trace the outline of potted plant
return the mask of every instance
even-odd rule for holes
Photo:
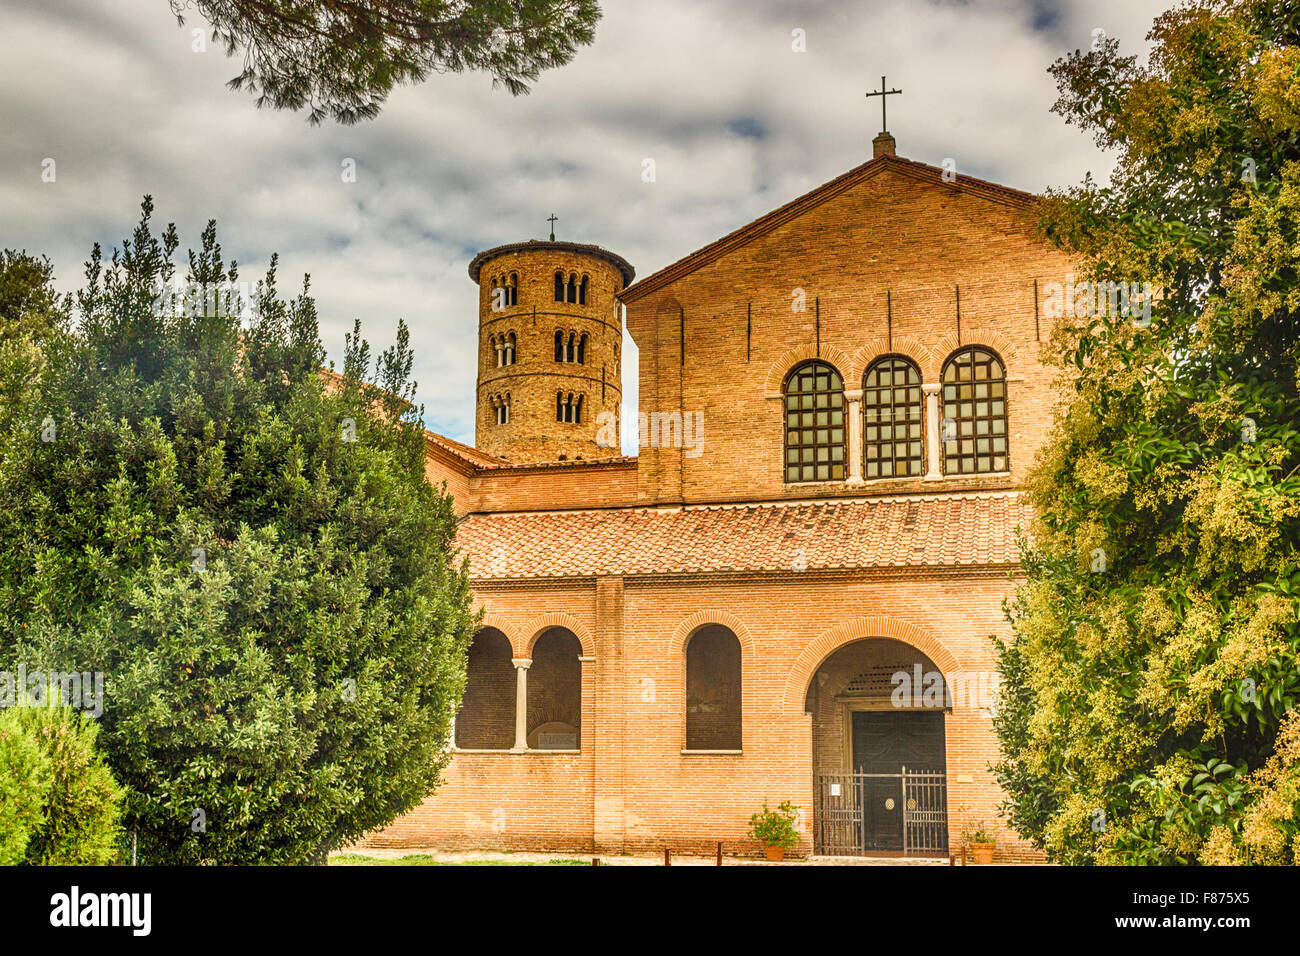
[[[797,827],[799,807],[795,806],[788,800],[781,803],[776,810],[770,810],[766,799],[762,811],[751,816],[749,834],[764,844],[768,860],[776,862],[783,860],[785,851],[794,848],[799,842]]]
[[[974,864],[992,864],[996,843],[994,831],[990,829],[985,821],[981,819],[968,824],[961,832],[960,836],[963,842],[971,852]]]

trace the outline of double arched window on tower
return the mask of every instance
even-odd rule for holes
[[[517,271],[495,277],[493,281],[493,303],[494,311],[498,306],[502,308],[518,305],[518,287],[519,283]]]
[[[584,396],[570,392],[557,392],[556,407],[556,422],[581,424]]]
[[[491,402],[494,409],[495,422],[499,425],[504,425],[510,423],[511,397],[510,393],[506,393],[498,394],[491,396]]]
[[[501,333],[490,336],[489,345],[495,351],[497,367],[503,367],[515,364],[516,358],[516,336],[514,332]]]

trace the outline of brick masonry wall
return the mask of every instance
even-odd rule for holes
[[[865,638],[894,638],[922,653],[949,676],[993,671],[992,634],[1007,635],[1001,604],[1012,585],[1001,575],[920,574],[911,576],[846,575],[839,580],[788,575],[683,582],[606,579],[603,601],[596,582],[572,582],[560,587],[479,590],[487,622],[510,637],[517,657],[528,657],[533,640],[551,626],[566,626],[578,636],[590,661],[583,665],[582,753],[578,756],[506,753],[457,755],[438,793],[368,843],[377,846],[512,846],[607,852],[668,847],[706,851],[721,840],[727,853],[758,853],[761,849],[746,834],[749,815],[763,803],[790,799],[805,810],[800,853],[812,850],[814,769],[839,770],[825,750],[815,762],[813,717],[804,712],[805,696],[819,666],[838,649]],[[685,754],[685,643],[695,629],[721,623],[736,632],[742,646],[742,754]],[[945,719],[951,847],[957,847],[958,811],[995,821],[1001,794],[987,766],[998,758],[988,713],[960,698]],[[999,823],[998,859],[1037,859],[1035,852]]]
[[[1043,314],[1044,283],[1065,280],[1070,261],[1036,237],[1030,210],[885,170],[760,237],[627,305],[627,325],[641,352],[639,376],[642,411],[696,410],[704,414],[703,453],[694,458],[675,448],[642,448],[641,489],[643,500],[696,502],[933,491],[936,483],[913,479],[882,479],[854,488],[844,482],[785,484],[782,468],[784,437],[781,389],[786,374],[800,362],[820,355],[843,375],[846,390],[861,389],[864,371],[874,358],[893,352],[909,356],[920,366],[923,382],[938,382],[943,361],[960,345],[987,345],[1003,359],[1009,382],[1010,476],[944,479],[942,490],[1019,486],[1052,421],[1054,371],[1039,362],[1040,341],[1047,342],[1051,324]],[[1039,286],[1036,331],[1034,280]]]
[[[473,512],[509,512],[535,510],[603,508],[634,506],[638,503],[637,478],[637,463],[635,459],[619,459],[604,463],[587,462],[535,468],[484,469],[475,473],[468,485]]]

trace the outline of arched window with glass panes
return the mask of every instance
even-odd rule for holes
[[[820,361],[811,361],[797,367],[788,374],[784,390],[785,410],[785,453],[784,474],[786,483],[816,481],[841,480],[845,479],[845,418],[843,381],[838,371],[828,364]]]
[[[891,355],[876,359],[864,374],[862,406],[863,418],[863,478],[919,477],[923,471],[923,400],[919,367],[903,356]]]
[[[1009,470],[1007,412],[1007,390],[1005,368],[1001,361],[991,350],[978,346],[969,346],[954,352],[945,363],[942,374],[943,420],[941,427],[944,453],[944,474],[953,475],[1004,472]]]

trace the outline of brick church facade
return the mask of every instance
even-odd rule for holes
[[[429,434],[429,479],[446,485],[462,517],[458,537],[485,620],[470,650],[465,700],[455,722],[455,751],[437,794],[366,842],[371,846],[542,849],[599,852],[672,849],[762,853],[746,830],[752,812],[788,799],[800,808],[800,853],[941,855],[957,848],[961,827],[982,819],[997,827],[999,860],[1035,856],[998,818],[997,745],[989,712],[997,691],[993,635],[1008,635],[1002,609],[1018,577],[1017,532],[1030,521],[1021,486],[1052,421],[1054,372],[1039,361],[1048,333],[1039,287],[1064,278],[1071,264],[1035,233],[1035,196],[898,157],[888,133],[876,137],[872,160],[638,282],[629,263],[597,246],[533,240],[482,252],[469,267],[481,290],[476,449]],[[639,350],[640,452],[619,455],[622,317]]]

